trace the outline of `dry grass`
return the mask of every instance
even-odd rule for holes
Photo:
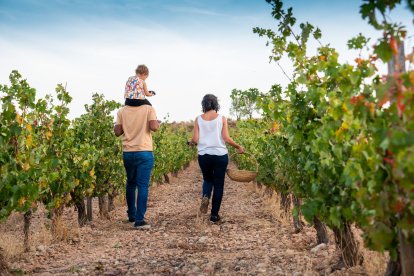
[[[384,254],[377,252],[372,251],[365,248],[361,250],[363,251],[362,252],[365,260],[363,265],[369,275],[385,275],[385,273],[388,261],[389,258],[388,258],[387,254]]]
[[[79,237],[79,230],[74,212],[72,208],[66,209],[63,215],[55,220],[52,227],[52,223],[50,219],[46,218],[46,211],[43,206],[39,206],[37,210],[35,211],[31,222],[30,229],[29,243],[31,251],[42,245],[47,246],[53,243],[65,242],[69,242]],[[0,224],[0,247],[4,249],[4,254],[7,259],[12,259],[19,258],[24,252],[23,239],[23,218],[22,214],[14,213],[5,221]],[[72,227],[75,223],[76,227]]]
[[[14,258],[20,255],[24,252],[23,241],[23,215],[19,213],[12,213],[6,221],[0,223],[0,233],[1,231],[0,240],[0,248],[3,248],[4,252],[4,256],[8,259]]]
[[[53,229],[52,234],[53,238],[53,242],[67,242],[71,241],[76,238],[78,238],[80,234],[79,227],[73,227],[73,222],[68,220],[67,220],[65,216],[59,216],[53,220]]]
[[[251,191],[259,195],[263,198],[263,202],[262,207],[264,212],[271,214],[274,219],[280,222],[284,225],[289,226],[292,224],[291,219],[292,218],[290,214],[286,214],[284,210],[282,210],[280,202],[281,200],[279,195],[274,191],[269,194],[269,189],[267,186],[258,184],[254,182],[250,182],[248,188]]]
[[[12,233],[2,233],[2,235],[0,235],[0,248],[3,248],[5,257],[8,259],[11,259],[16,257],[20,255],[24,252],[23,243],[22,244],[23,238],[23,234],[22,232],[21,239],[18,239],[16,235]]]
[[[0,247],[0,275],[8,275],[8,271],[9,269],[8,265],[4,256],[3,250]]]
[[[359,229],[355,227],[353,227],[353,231],[356,238],[359,243],[359,248],[364,257],[364,261],[363,266],[368,274],[369,275],[385,275],[385,273],[387,265],[389,258],[388,254],[384,253],[377,252],[370,250],[365,247],[364,246],[364,242],[362,238],[362,230]]]
[[[123,193],[119,194],[119,195],[115,197],[114,202],[115,208],[122,207],[126,205],[126,198],[124,193]]]
[[[31,235],[29,239],[32,246],[36,247],[40,245],[49,245],[53,242],[53,238],[51,232],[50,232],[48,224],[44,223],[42,224],[41,224],[37,227],[36,231],[31,231]]]

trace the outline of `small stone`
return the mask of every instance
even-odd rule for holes
[[[220,226],[218,225],[212,225],[211,228],[212,233],[217,234],[220,232]]]
[[[36,251],[44,253],[46,251],[46,247],[44,245],[40,245],[36,247]]]
[[[327,248],[327,245],[324,243],[322,243],[318,245],[311,249],[310,252],[314,254],[322,250]]]
[[[179,241],[181,242],[178,242],[177,246],[182,249],[189,249],[189,244],[183,241]]]
[[[198,240],[198,244],[199,243],[205,244],[207,242],[208,238],[209,237],[204,236],[202,238],[201,236]]]
[[[79,243],[80,242],[80,238],[78,237],[73,237],[72,240],[73,243]]]
[[[215,264],[213,263],[208,263],[204,269],[204,273],[205,272],[208,274],[212,274],[214,270]]]
[[[266,272],[267,265],[264,263],[260,263],[256,265],[257,270],[262,273]]]
[[[190,272],[190,274],[194,273],[198,274],[202,271],[201,270],[198,266],[193,266]]]
[[[294,250],[291,249],[287,249],[286,252],[286,254],[291,255],[295,254]]]

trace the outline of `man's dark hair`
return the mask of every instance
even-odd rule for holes
[[[202,102],[201,101],[202,107],[202,112],[204,113],[211,110],[215,110],[217,113],[220,108],[220,104],[219,106],[218,100],[216,96],[212,94],[208,94],[204,96]]]

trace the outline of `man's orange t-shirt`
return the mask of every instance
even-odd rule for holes
[[[148,105],[144,105],[137,107],[129,106],[125,106],[120,109],[117,114],[116,123],[117,125],[121,124],[124,133],[123,140],[123,152],[146,151],[153,151],[152,138],[151,132],[149,126],[149,121],[157,120],[156,114],[154,108]]]

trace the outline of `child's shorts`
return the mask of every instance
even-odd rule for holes
[[[149,99],[132,99],[126,98],[125,101],[125,105],[128,106],[135,106],[148,105],[152,106],[152,104],[147,100]]]

